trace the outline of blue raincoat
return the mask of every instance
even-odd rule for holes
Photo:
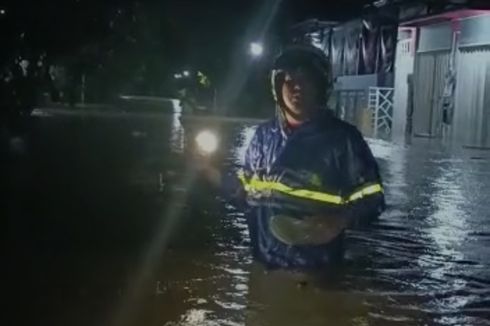
[[[270,267],[292,268],[319,267],[338,259],[342,254],[342,246],[343,232],[327,243],[303,244],[288,243],[272,230],[273,220],[279,216],[288,216],[288,220],[303,219],[307,216],[327,216],[336,215],[355,220],[359,223],[366,222],[379,215],[384,208],[383,190],[377,164],[368,146],[357,129],[323,110],[315,118],[293,130],[287,128],[278,117],[259,126],[247,150],[243,168],[239,173],[239,178],[245,190],[247,199],[247,215],[254,256]]]

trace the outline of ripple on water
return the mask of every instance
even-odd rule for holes
[[[229,204],[225,207],[226,215],[222,220],[222,229],[217,229],[213,235],[217,244],[213,257],[214,261],[213,270],[218,276],[199,296],[209,301],[186,311],[175,325],[323,325],[328,323],[338,325],[476,325],[490,323],[490,264],[490,241],[489,212],[490,175],[486,164],[445,151],[433,145],[400,146],[377,140],[369,142],[374,154],[379,160],[386,191],[388,210],[370,226],[351,230],[346,235],[345,262],[322,275],[307,276],[306,284],[299,287],[297,276],[267,272],[255,267],[250,255],[247,225],[244,214]],[[238,131],[237,145],[230,153],[235,164],[243,159],[244,144],[252,134],[251,129]]]

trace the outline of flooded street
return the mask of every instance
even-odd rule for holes
[[[83,115],[52,114],[35,116],[24,140],[11,143],[16,149],[7,166],[8,180],[2,187],[7,203],[1,214],[6,217],[7,279],[8,296],[7,325],[33,324],[64,325],[231,325],[255,325],[490,325],[490,152],[444,146],[437,141],[417,139],[410,145],[399,145],[379,140],[368,141],[380,165],[386,193],[387,210],[373,225],[347,232],[345,258],[341,264],[317,273],[305,275],[283,271],[267,271],[251,257],[246,220],[242,212],[214,195],[208,188],[201,186],[184,159],[184,132],[178,116],[133,116],[117,114]],[[253,123],[228,122],[222,133],[227,155],[224,165],[228,168],[240,162],[245,144],[253,132]],[[178,189],[164,182],[169,173],[183,176],[182,187]]]

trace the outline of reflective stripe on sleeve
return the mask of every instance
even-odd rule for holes
[[[339,205],[344,205],[358,200],[365,197],[378,193],[384,193],[381,184],[372,184],[364,186],[350,195],[345,197],[333,194],[305,189],[296,189],[279,182],[260,180],[258,176],[253,176],[247,180],[242,170],[238,172],[238,177],[242,183],[246,192],[268,192],[275,191],[298,198],[308,199],[332,204]]]

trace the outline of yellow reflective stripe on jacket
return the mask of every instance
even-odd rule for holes
[[[256,178],[252,178],[248,183],[249,189],[259,191],[267,190],[270,191],[276,191],[296,197],[315,200],[325,202],[336,204],[340,204],[344,201],[341,196],[333,195],[321,192],[314,191],[303,189],[295,189],[278,182],[268,181],[263,181]]]
[[[336,195],[304,189],[295,189],[281,183],[272,181],[266,181],[260,180],[256,175],[249,180],[246,179],[242,171],[239,171],[238,176],[247,192],[252,191],[277,191],[289,195],[301,198],[309,199],[339,205],[355,201],[369,195],[381,192],[383,192],[383,187],[379,184],[370,185],[362,188],[346,198]]]
[[[365,187],[355,192],[349,196],[348,201],[351,202],[376,193],[383,192],[383,187],[379,184],[374,184]]]

